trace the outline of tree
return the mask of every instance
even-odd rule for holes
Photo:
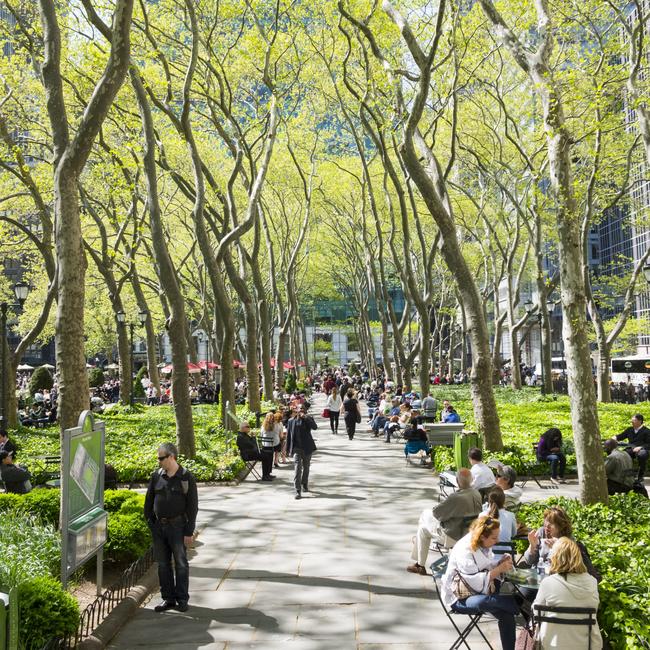
[[[80,413],[89,407],[89,394],[84,351],[84,283],[86,264],[83,248],[79,207],[78,182],[96,136],[127,73],[130,54],[130,35],[133,0],[117,0],[114,11],[110,53],[101,78],[98,82],[72,137],[63,87],[64,82],[61,70],[62,47],[61,32],[54,0],[38,0],[43,35],[45,56],[42,65],[42,73],[53,140],[54,160],[54,214],[57,269],[57,304],[56,327],[57,361],[59,376],[59,416],[62,429],[76,425]],[[91,0],[83,0],[88,15],[95,13]]]

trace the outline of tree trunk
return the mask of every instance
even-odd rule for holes
[[[598,402],[611,403],[610,369],[611,361],[611,352],[610,347],[607,343],[604,331],[602,335],[597,335],[598,358],[597,369],[597,384]]]
[[[169,253],[162,224],[157,184],[157,171],[155,159],[156,141],[151,112],[146,93],[136,69],[132,68],[130,72],[132,84],[136,94],[143,124],[144,144],[144,159],[143,163],[146,179],[148,208],[153,251],[159,271],[159,278],[170,308],[170,316],[167,323],[168,334],[172,351],[173,372],[172,377],[172,388],[176,426],[176,435],[179,452],[188,458],[194,458],[196,453],[187,364],[186,320],[184,300]]]
[[[139,278],[135,265],[134,263],[131,268],[131,282],[134,293],[140,312],[147,312],[147,317],[145,323],[147,353],[148,371],[149,378],[151,382],[157,390],[158,398],[161,394],[160,377],[158,366],[157,342],[152,318]]]

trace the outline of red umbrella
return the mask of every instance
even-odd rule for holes
[[[294,369],[295,366],[291,363],[289,362],[283,362],[283,367],[285,370],[289,370]]]
[[[189,373],[200,373],[202,368],[198,365],[191,362],[187,364],[187,368]],[[170,364],[164,367],[160,370],[164,374],[170,374],[173,370],[173,366],[174,365]]]
[[[215,363],[211,361],[200,361],[198,365],[202,370],[206,370],[206,369],[210,370],[219,368],[218,364]]]

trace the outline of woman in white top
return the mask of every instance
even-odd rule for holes
[[[339,421],[339,417],[342,406],[342,401],[340,396],[336,387],[334,387],[327,399],[325,407],[329,412],[330,425],[332,433],[336,435],[338,433]]]
[[[470,613],[475,610],[491,614],[497,619],[501,642],[503,650],[515,650],[515,615],[520,611],[513,595],[498,594],[499,577],[512,568],[512,556],[507,554],[498,559],[492,552],[492,547],[498,543],[500,527],[499,520],[486,516],[481,516],[474,521],[468,534],[459,540],[450,552],[447,570],[442,580],[442,598],[446,605],[454,611],[461,613]],[[476,594],[460,600],[453,590],[453,582],[457,572],[462,579]]]
[[[483,508],[484,513],[489,516],[498,519],[500,524],[500,529],[498,542],[510,542],[517,533],[517,524],[515,515],[511,512],[505,509],[505,492],[499,487],[495,487],[488,493],[488,501]]]
[[[568,537],[562,537],[554,544],[551,558],[550,575],[543,580],[533,604],[533,612],[536,605],[568,607],[588,607],[597,610],[599,603],[598,584],[595,578],[587,572],[587,568],[583,561],[581,551],[577,543]],[[588,647],[587,626],[542,622],[537,631],[536,637],[540,640],[543,650],[558,648],[570,648],[578,650]],[[591,650],[601,650],[603,643],[598,625],[596,621],[591,628]],[[566,618],[572,615],[541,612],[545,616]]]

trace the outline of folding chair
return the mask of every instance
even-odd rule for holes
[[[468,650],[472,650],[466,639],[475,628],[478,631],[490,650],[495,650],[486,637],[478,625],[483,614],[480,610],[468,609],[461,613],[453,610],[447,607],[442,597],[441,584],[442,578],[446,571],[448,563],[448,557],[445,555],[431,564],[430,568],[436,589],[436,593],[443,610],[457,632],[458,637],[451,646],[449,650],[456,650],[464,644]],[[465,616],[469,618],[468,624],[461,630],[457,624],[455,618],[461,616]]]
[[[548,606],[545,605],[533,604],[533,616],[536,625],[545,622],[553,624],[579,626],[583,626],[587,627],[587,632],[588,642],[587,649],[591,650],[591,629],[596,623],[596,609],[592,608],[580,607]]]
[[[245,465],[248,470],[248,473],[251,473],[258,480],[262,479],[260,474],[259,474],[255,468],[256,462],[258,461],[254,460],[244,460]]]

